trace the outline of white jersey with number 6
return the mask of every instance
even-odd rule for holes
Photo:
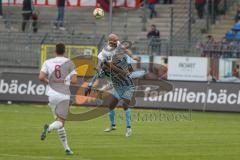
[[[67,99],[70,98],[70,92],[69,88],[70,80],[72,75],[77,74],[75,70],[75,66],[70,59],[69,59],[65,57],[57,57],[50,59],[46,60],[42,66],[41,71],[48,75],[49,83],[47,87],[47,95],[56,97],[57,96],[64,96],[66,100]]]

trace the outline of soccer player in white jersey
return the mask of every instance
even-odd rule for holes
[[[132,55],[132,52],[128,49],[123,46],[119,40],[119,37],[115,34],[110,34],[108,37],[108,42],[107,44],[100,53],[98,57],[101,61],[103,60],[107,60],[107,61],[111,60],[114,55],[119,54],[126,54],[134,60],[139,61],[140,61],[140,58],[137,56]],[[124,50],[124,53],[119,52],[119,48],[120,49]]]
[[[69,109],[70,101],[70,93],[69,84],[77,84],[77,76],[74,65],[69,58],[64,57],[65,49],[65,45],[61,43],[56,45],[56,49],[55,53],[56,57],[45,61],[43,65],[39,74],[39,80],[46,84],[47,84],[47,94],[49,98],[49,105],[53,113],[55,120],[50,125],[46,124],[43,131],[41,135],[41,140],[45,139],[48,133],[54,130],[57,130],[60,139],[67,155],[72,155],[73,153],[68,145],[67,137],[66,132],[64,127],[64,123],[67,117]]]

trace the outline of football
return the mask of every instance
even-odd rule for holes
[[[96,19],[100,19],[104,17],[104,10],[100,8],[95,8],[93,12],[93,14]]]

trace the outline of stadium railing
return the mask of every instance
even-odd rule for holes
[[[215,23],[219,16],[225,14],[229,11],[231,11],[231,8],[240,3],[240,0],[221,0],[218,6],[218,10],[216,12],[216,8],[212,7],[210,7],[208,2],[205,6],[205,14],[203,19],[199,19],[196,12],[195,5],[195,1],[186,1],[187,10],[182,10],[182,13],[176,12],[175,8],[171,8],[171,15],[170,36],[170,41],[169,46],[171,54],[177,54],[175,53],[179,51],[173,49],[177,47],[177,45],[180,50],[195,50],[195,46],[198,41],[202,39],[202,34],[207,32],[210,28],[211,25]],[[182,20],[181,26],[179,28],[179,25],[178,20]],[[180,43],[187,43],[188,48],[186,45],[178,44]],[[180,56],[183,53],[179,53]],[[183,48],[179,48],[180,47],[184,47]],[[214,1],[211,2],[214,3]],[[209,2],[211,1],[206,1]]]
[[[97,27],[95,22],[93,22],[81,20],[81,24],[77,23],[73,21],[64,21],[64,26],[65,30],[63,31],[62,32],[70,34],[89,34],[96,35],[96,33]],[[24,22],[20,19],[1,19],[0,22],[1,23],[4,25],[0,28],[2,32],[22,32],[22,22]],[[54,25],[55,21],[51,20],[45,20],[47,19],[43,20],[38,20],[37,23],[37,27],[38,31],[37,32],[43,33],[50,32],[52,33],[57,32],[60,30],[56,29]],[[33,33],[33,27],[32,25],[33,21],[31,20],[30,19],[27,23],[25,30],[25,33]]]
[[[94,45],[99,48],[103,45],[104,39],[104,35],[98,35],[94,36],[85,34],[86,35],[63,35],[51,33],[41,34],[34,34],[18,33],[11,32],[7,33],[0,33],[0,73],[2,68],[13,68],[17,71],[23,68],[31,68],[37,71],[40,65],[41,44],[55,44],[60,42],[73,45],[75,44],[80,45]]]
[[[215,58],[240,58],[240,42],[238,41],[221,41],[217,42],[209,42],[203,43],[198,46],[198,49],[201,51],[202,55],[203,56]]]
[[[197,56],[201,55],[201,53],[196,47],[195,48],[196,44],[195,42],[190,44],[188,42],[184,41],[175,41],[173,45],[172,42],[166,39],[157,38],[153,38],[149,39],[145,38],[146,39],[141,39],[136,41],[133,45],[133,51],[135,54],[144,55],[150,55],[169,56]],[[190,47],[189,49],[189,45],[195,47]]]

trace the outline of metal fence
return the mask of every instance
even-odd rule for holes
[[[169,7],[169,21],[165,23],[169,23],[169,37],[168,41],[166,40],[153,40],[155,41],[144,39],[138,40],[135,44],[142,44],[142,47],[138,47],[142,49],[141,53],[142,52],[146,52],[150,54],[154,54],[158,53],[170,55],[180,55],[178,56],[187,55],[194,55],[200,53],[194,49],[197,43],[197,42],[201,41],[203,33],[207,33],[210,29],[210,26],[215,23],[216,20],[219,19],[219,16],[226,14],[229,10],[240,2],[239,0],[220,0],[218,5],[214,4],[219,0],[207,0],[203,12],[203,18],[198,17],[198,16],[194,0],[187,0],[182,3],[184,7],[177,8],[176,6]],[[144,30],[146,29],[147,17],[146,5],[144,5],[145,9],[143,9],[142,14],[143,14],[142,19],[143,25],[142,29]],[[157,47],[151,47],[153,46],[159,46]],[[155,49],[160,48],[162,49]]]
[[[225,14],[232,6],[237,4],[240,0],[220,0],[218,7],[214,7],[214,3],[219,0],[208,0],[205,6],[204,15],[204,19],[198,19],[195,7],[195,0],[186,0],[183,8],[180,9],[176,6],[169,7],[169,21],[165,23],[169,23],[169,32],[169,38],[171,41],[176,40],[174,41],[184,40],[190,42],[188,43],[194,42],[201,37],[201,32],[207,32],[212,24],[213,24],[220,14]],[[147,5],[144,5],[144,8],[142,10],[142,16],[140,11],[138,17],[133,17],[136,19],[141,16],[142,20],[133,22],[137,25],[133,25],[131,17],[132,12],[126,9],[122,9],[116,12],[118,18],[113,17],[113,32],[120,34],[123,39],[135,40],[131,38],[136,38],[141,30],[142,28],[142,31],[146,30],[146,25],[148,20],[147,17],[148,12]],[[103,26],[103,24],[95,21],[89,17],[74,18],[71,20],[66,19],[65,24],[66,30],[65,32],[69,34],[83,34],[83,33],[95,35],[100,33],[103,34],[108,34],[108,23],[110,23],[107,19],[104,21],[107,25]],[[15,17],[11,11],[12,7],[6,9],[6,14],[5,19],[1,20],[5,25],[5,29],[10,32],[15,31],[21,31],[21,26],[22,20]],[[55,21],[49,17],[45,17],[38,20],[38,32],[57,32],[53,25]],[[26,32],[32,32],[32,25],[28,25]],[[8,12],[10,12],[10,16],[8,16]],[[107,28],[103,31],[102,28]],[[19,9],[18,12],[22,12]]]
[[[0,33],[0,61],[0,66],[16,67],[27,67],[31,68],[34,67],[39,64],[38,60],[40,56],[40,45],[42,38],[43,40],[43,35],[33,36],[20,33]]]
[[[134,53],[135,54],[144,55],[151,55],[170,56],[199,56],[202,54],[198,48],[196,48],[196,43],[191,43],[190,45],[194,47],[189,47],[189,43],[184,41],[180,41],[176,42],[175,40],[174,45],[173,45],[171,41],[164,39],[156,38],[152,38],[150,39],[143,39],[136,41],[133,45],[132,49]]]
[[[90,34],[94,36],[98,33],[96,33],[97,27],[95,22],[93,22],[82,20],[78,20],[82,22],[80,23],[82,24],[71,21],[65,21],[64,24],[64,30],[61,31],[68,34]],[[2,23],[2,29],[1,27],[2,32],[23,32],[22,30],[22,26],[23,20],[15,19],[2,19],[1,21],[0,19],[0,23]],[[54,25],[55,21],[51,20],[45,20],[37,20],[36,29],[37,27],[37,32],[44,33],[54,33],[59,32],[59,28],[58,30]],[[28,21],[24,32],[27,33],[34,33],[33,28],[34,30],[33,21],[34,20],[30,20]]]
[[[134,44],[133,50],[135,54],[153,55],[170,56],[201,56],[217,58],[240,58],[240,41],[212,41],[193,43],[190,44],[186,42],[182,41],[175,42],[173,46],[170,41],[159,39],[153,38],[155,39],[142,39],[142,40],[135,43]],[[193,46],[189,48],[188,44],[189,45]]]
[[[100,35],[99,36],[87,35],[75,35],[53,34],[52,33],[40,34],[12,33],[0,33],[0,73],[4,69],[9,68],[13,68],[18,71],[19,70],[30,69],[34,70],[38,70],[40,65],[40,61],[41,45],[44,44],[55,44],[61,42],[66,44],[89,45],[94,45],[100,48],[104,40],[104,36]]]
[[[219,19],[219,16],[224,15],[229,11],[231,11],[231,8],[239,4],[240,2],[239,0],[207,0],[204,6],[203,15],[202,19],[198,17],[197,12],[195,1],[189,0],[186,5],[188,8],[186,12],[185,13],[185,20],[183,23],[182,27],[176,32],[172,34],[174,39],[176,40],[184,38],[190,42],[195,40],[201,34],[197,34],[197,30],[201,32],[205,33],[209,30],[211,25],[216,23],[215,22]],[[174,21],[178,18],[178,16],[174,17],[175,12],[173,8],[172,13],[173,20],[173,25],[170,26],[176,29]],[[183,15],[179,15],[180,18]]]
[[[206,42],[199,45],[198,48],[201,51],[202,55],[203,56],[215,58],[240,58],[240,42],[238,41],[224,41],[216,42],[212,41],[214,42]]]

